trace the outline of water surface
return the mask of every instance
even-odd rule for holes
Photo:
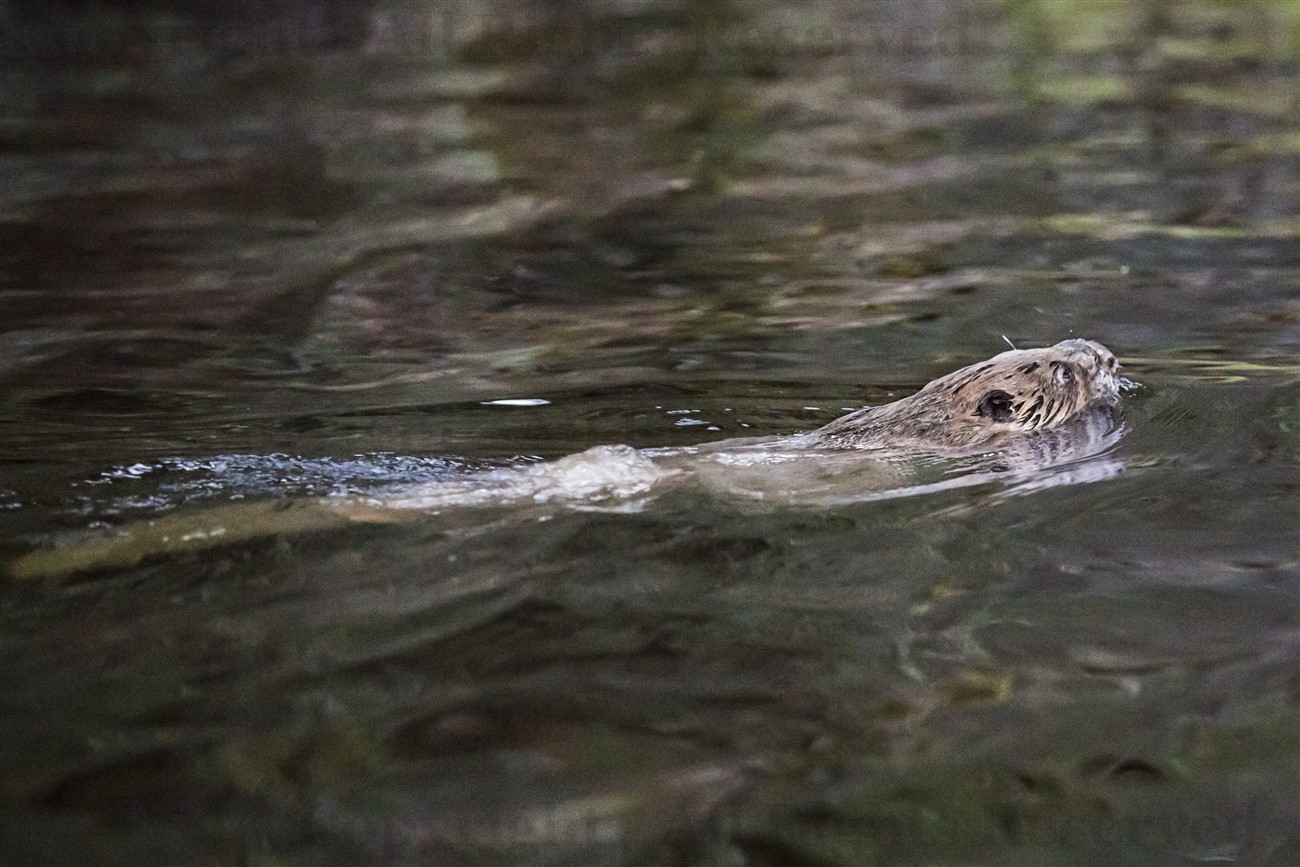
[[[1298,663],[1300,652],[1300,229],[1296,13],[1289,3],[587,3],[342,4],[302,0],[271,14],[90,7],[6,15],[0,98],[0,546],[6,559],[100,528],[243,504],[266,510],[270,532],[234,545],[0,587],[0,849],[13,864],[578,863],[812,865],[889,863],[1106,864],[1300,862]],[[1028,347],[1077,336],[1105,342],[1144,389],[1125,400],[1126,434],[1105,457],[1123,471],[1026,491],[999,480],[908,497],[759,510],[685,488],[638,510],[449,511],[402,523],[276,533],[275,510],[318,496],[359,496],[499,465],[555,459],[605,442],[652,448],[806,430],[1006,348]]]

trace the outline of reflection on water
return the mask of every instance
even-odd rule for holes
[[[260,515],[244,542],[0,587],[0,853],[31,864],[680,863],[713,864],[1300,862],[1296,688],[1300,603],[1300,363],[1296,11],[1291,4],[1111,0],[1089,4],[611,0],[512,3],[295,0],[279,5],[0,5],[0,556],[10,563],[46,539],[228,508]],[[730,507],[705,485],[672,487],[643,510],[448,511],[397,523],[311,523],[302,505],[331,494],[370,495],[531,456],[551,462],[609,442],[655,449],[813,429],[850,408],[887,401],[1004,344],[1027,347],[1079,336],[1102,340],[1146,387],[1126,400],[1124,437],[1047,474],[956,487],[940,466],[923,496],[863,498],[851,471],[831,484],[846,496],[768,508]],[[760,467],[744,484],[784,486]]]

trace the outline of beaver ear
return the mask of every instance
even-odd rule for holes
[[[977,407],[977,414],[996,422],[1010,422],[1014,416],[1012,408],[1013,396],[1002,390],[991,390],[982,397]]]

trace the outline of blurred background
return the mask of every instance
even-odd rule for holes
[[[1300,458],[1300,3],[1288,0],[308,0],[0,2],[0,550],[11,556],[74,532],[156,517],[188,505],[361,491],[505,460],[555,457],[607,442],[660,446],[807,429],[1004,349],[1085,337],[1107,344],[1146,388],[1131,401],[1120,479],[1005,499],[988,487],[814,513],[752,515],[689,497],[637,515],[560,514],[490,523],[444,517],[412,528],[362,529],[266,541],[67,579],[0,584],[0,850],[11,864],[574,863],[812,865],[875,863],[1297,863]]]

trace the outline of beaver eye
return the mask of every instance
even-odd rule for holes
[[[1074,377],[1071,371],[1067,368],[1063,366],[1058,366],[1055,371],[1055,375],[1058,382],[1063,385],[1068,384],[1073,381]]]
[[[992,390],[984,395],[977,406],[977,415],[998,422],[1007,422],[1012,420],[1014,416],[1012,406],[1013,396],[1002,390]]]

